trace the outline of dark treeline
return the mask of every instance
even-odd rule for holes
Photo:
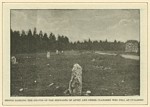
[[[68,37],[62,35],[58,35],[56,38],[55,34],[51,33],[48,35],[47,33],[43,33],[41,30],[38,34],[36,29],[35,27],[33,31],[32,32],[30,28],[26,33],[23,29],[20,33],[20,31],[13,31],[12,29],[10,30],[11,40],[11,52],[12,54],[21,53],[27,53],[42,52],[46,51],[65,50],[93,50],[110,51],[124,51],[125,43],[118,41],[114,40],[114,42],[108,42],[107,40],[103,41],[96,41],[86,40],[82,42],[80,41],[74,42],[70,42],[68,38]]]

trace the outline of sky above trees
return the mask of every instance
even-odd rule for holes
[[[68,37],[70,41],[78,41],[78,40],[82,41],[87,40],[90,38],[92,40],[105,40],[112,41],[116,40],[126,42],[124,41],[131,40],[138,40],[139,42],[140,28],[140,15],[139,10],[132,10],[134,9],[128,10],[124,9],[126,10],[118,9],[120,10],[110,9],[96,9],[91,10],[87,9],[75,9],[73,10],[69,9],[63,10],[65,9],[59,9],[51,10],[53,9],[41,10],[31,10],[27,9],[29,10],[11,10],[11,29],[16,30],[22,31],[23,30],[28,31],[29,29],[33,29],[32,30],[36,27],[38,33],[39,33],[41,29],[42,31],[48,33],[52,32],[56,35],[61,34],[59,35],[64,35]]]

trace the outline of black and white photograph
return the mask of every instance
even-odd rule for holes
[[[11,9],[10,12],[10,97],[43,97],[76,96],[88,96],[86,97],[95,96],[140,96],[140,51],[140,9]]]

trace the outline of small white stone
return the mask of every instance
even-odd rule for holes
[[[105,67],[104,70],[110,70],[112,68],[109,67]]]
[[[52,83],[48,85],[49,87],[55,84],[53,83]]]
[[[124,83],[126,81],[123,80],[120,82]]]
[[[34,83],[38,82],[36,81],[35,79]]]
[[[58,87],[60,86],[56,86],[56,89],[60,88]]]
[[[92,92],[89,90],[87,90],[86,93],[89,94]]]
[[[23,90],[23,88],[19,89],[20,92],[24,91]]]

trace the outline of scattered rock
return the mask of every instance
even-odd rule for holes
[[[20,91],[21,92],[25,89],[22,88],[18,90]]]
[[[48,85],[50,87],[55,84],[53,83],[52,83]]]
[[[87,90],[86,93],[91,94],[91,91],[89,90]]]
[[[110,67],[105,67],[104,70],[110,70],[112,68]]]
[[[90,90],[87,90],[84,95],[86,96],[90,96],[91,92]]]
[[[58,87],[60,86],[56,86],[56,89],[60,88]]]
[[[124,83],[126,81],[123,80],[120,82]]]
[[[49,64],[46,65],[49,66]]]
[[[35,79],[34,83],[38,82],[36,81]]]

